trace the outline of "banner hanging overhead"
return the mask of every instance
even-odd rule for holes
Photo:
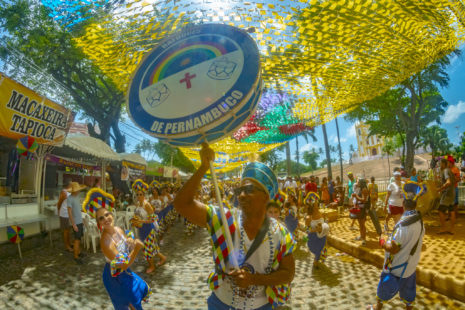
[[[13,139],[19,139],[25,136],[29,136],[35,139],[37,143],[56,146],[62,146],[74,117],[74,114],[68,109],[41,96],[28,88],[0,73],[0,135]]]

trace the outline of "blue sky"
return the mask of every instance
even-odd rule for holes
[[[460,139],[458,135],[465,131],[465,56],[453,58],[448,71],[450,78],[449,87],[440,90],[442,95],[449,104],[446,112],[441,121],[441,127],[445,128],[452,143],[458,144]],[[338,117],[339,127],[344,160],[349,160],[349,147],[352,143],[357,150],[357,144],[354,124],[345,121],[342,115]],[[324,149],[323,135],[321,125],[315,129],[317,142],[310,141],[307,143],[304,138],[299,137],[299,148],[301,152],[309,150],[313,147],[317,148],[321,147]],[[337,145],[336,126],[334,120],[326,124],[329,143],[335,146]],[[296,147],[295,140],[291,140],[291,153],[294,160]],[[281,158],[285,158],[284,152]],[[324,157],[324,154],[320,159],[321,161]]]

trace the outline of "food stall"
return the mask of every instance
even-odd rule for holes
[[[44,179],[44,168],[45,156],[55,147],[61,147],[64,143],[70,126],[74,118],[74,112],[42,96],[0,72],[0,244],[8,241],[6,231],[7,227],[20,224],[26,237],[35,235],[46,229],[44,223],[48,223],[48,219],[44,214],[41,204],[41,197]]]

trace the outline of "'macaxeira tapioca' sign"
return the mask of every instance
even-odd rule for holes
[[[59,146],[63,145],[64,141],[74,117],[73,113],[64,107],[41,96],[28,88],[0,73],[0,136],[4,136],[13,139],[19,139],[25,136],[31,136],[40,144]]]

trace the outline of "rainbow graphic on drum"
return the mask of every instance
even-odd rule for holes
[[[195,41],[186,43],[184,47],[167,54],[156,66],[153,70],[153,72],[150,76],[147,86],[152,85],[161,80],[188,68],[201,63],[227,54],[238,49],[233,44],[221,45],[215,42]]]

